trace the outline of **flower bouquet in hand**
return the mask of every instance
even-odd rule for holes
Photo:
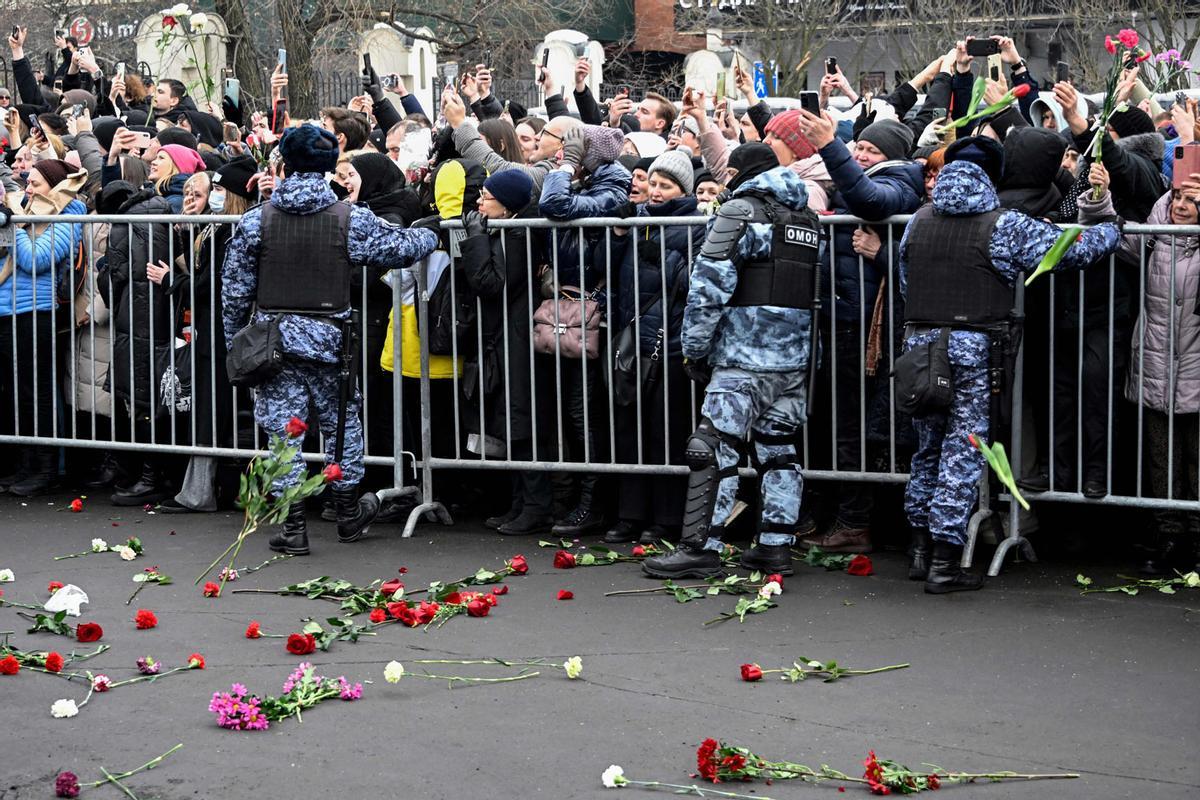
[[[1150,54],[1139,47],[1140,38],[1137,32],[1131,29],[1122,29],[1115,39],[1111,36],[1105,36],[1105,48],[1112,58],[1105,80],[1104,98],[1102,108],[1093,125],[1094,135],[1088,149],[1093,163],[1102,163],[1102,144],[1107,135],[1108,123],[1113,114],[1125,110],[1127,103],[1123,100],[1117,101],[1118,86],[1121,81],[1123,72],[1132,65],[1133,68],[1150,58]],[[1098,186],[1093,192],[1093,198],[1098,200],[1102,193]]]
[[[197,586],[231,550],[232,555],[222,577],[218,592],[222,590],[234,567],[234,563],[246,538],[261,527],[280,523],[285,519],[292,505],[320,492],[326,483],[338,479],[341,473],[337,464],[327,466],[324,471],[309,477],[299,484],[274,492],[274,485],[292,472],[294,459],[299,452],[299,444],[293,443],[307,431],[307,424],[294,416],[285,427],[286,437],[272,436],[268,457],[258,457],[252,460],[246,472],[240,476],[237,506],[245,511],[242,529],[233,543],[208,566],[194,581]]]
[[[939,134],[960,128],[984,118],[990,117],[1006,109],[1019,99],[1025,97],[1031,90],[1031,85],[1025,83],[1019,84],[1010,89],[998,100],[982,109],[978,108],[987,88],[987,78],[982,74],[975,81],[969,106],[970,111],[965,115],[954,120],[938,129]]]

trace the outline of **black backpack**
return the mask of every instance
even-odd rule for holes
[[[427,342],[430,354],[447,356],[456,355],[460,356],[474,351],[474,332],[477,320],[477,306],[468,289],[461,258],[456,258],[453,264],[443,271],[438,282],[429,294]],[[465,234],[463,230],[452,230],[445,232],[452,236]]]

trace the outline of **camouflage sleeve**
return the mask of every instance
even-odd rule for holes
[[[247,211],[227,245],[222,270],[222,320],[227,347],[232,345],[233,336],[248,323],[257,290],[257,263],[261,238],[261,209],[252,209]]]
[[[713,346],[716,332],[724,308],[736,288],[737,280],[737,271],[732,259],[713,259],[700,254],[696,258],[692,271],[681,340],[682,352],[686,359],[695,360],[706,358]],[[744,236],[738,244],[734,256],[746,248],[748,236]]]
[[[380,219],[365,208],[355,208],[350,221],[349,253],[352,263],[389,268],[406,268],[430,253],[438,246],[438,236],[426,228],[404,228]]]
[[[902,299],[907,300],[907,272],[908,268],[907,257],[907,248],[909,231],[913,222],[910,221],[906,226],[899,245],[897,264],[897,271],[900,291]]]
[[[994,256],[993,262],[1009,280],[1015,280],[1017,271],[1032,272],[1063,232],[1058,226],[1028,216],[1022,213],[1010,210],[1005,213],[996,226],[992,240]],[[1082,269],[1115,251],[1121,242],[1118,227],[1111,223],[1104,223],[1084,231],[1056,267],[1055,271]]]

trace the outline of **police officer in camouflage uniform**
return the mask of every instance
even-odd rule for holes
[[[342,388],[343,326],[350,317],[350,272],[365,266],[379,268],[367,277],[375,278],[386,269],[407,267],[435,249],[439,240],[433,230],[403,228],[379,219],[367,209],[338,202],[324,176],[336,168],[339,150],[335,136],[310,124],[288,130],[279,143],[284,176],[276,185],[269,202],[247,211],[228,245],[223,270],[223,324],[227,343],[231,348],[234,335],[251,321],[252,306],[259,319],[282,315],[279,324],[285,358],[280,373],[256,388],[255,420],[269,434],[285,436],[285,427],[292,416],[305,420],[314,412],[324,433],[327,463],[333,463],[338,441],[338,405]],[[351,386],[347,403],[340,479],[331,483],[340,542],[359,540],[378,512],[379,500],[372,492],[358,498],[358,485],[364,475],[361,395]],[[292,504],[282,530],[268,541],[271,549],[301,556],[309,552],[304,504]],[[276,491],[301,483],[305,474],[304,462],[297,453],[291,473],[276,484]]]
[[[969,443],[968,434],[988,439],[992,388],[989,374],[993,340],[1012,321],[1013,287],[1019,272],[1033,271],[1061,233],[1058,227],[1014,210],[1001,210],[995,186],[1003,170],[1004,149],[988,137],[969,137],[950,145],[932,194],[932,203],[921,208],[907,226],[900,247],[899,275],[905,300],[906,337],[904,351],[939,338],[941,329],[949,326],[948,350],[954,399],[948,410],[913,417],[919,446],[913,458],[905,498],[905,512],[914,533],[910,579],[925,580],[925,592],[937,594],[982,588],[982,578],[963,571],[960,565],[969,521],[985,462],[982,454]],[[1068,251],[1055,270],[1081,269],[1116,250],[1120,239],[1119,225],[1107,223],[1087,230]]]
[[[691,469],[680,546],[669,554],[644,560],[644,572],[657,578],[708,577],[722,573],[721,535],[735,503],[738,464],[746,451],[761,477],[762,507],[757,544],[742,555],[743,567],[791,576],[791,545],[795,540],[802,486],[794,439],[806,419],[807,376],[819,231],[816,217],[807,207],[807,189],[795,172],[781,166],[769,146],[752,142],[733,150],[727,166],[736,173],[727,186],[733,192],[712,222],[693,269],[682,333],[682,352],[693,373],[705,362],[712,371],[702,408],[702,420],[687,444],[686,457]]]

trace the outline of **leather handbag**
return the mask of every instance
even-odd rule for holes
[[[599,289],[591,293],[584,293],[576,287],[561,286],[558,297],[544,300],[533,315],[532,339],[535,352],[545,354],[558,354],[565,358],[578,359],[582,358],[595,359],[599,354],[602,314],[599,302],[596,298]]]

